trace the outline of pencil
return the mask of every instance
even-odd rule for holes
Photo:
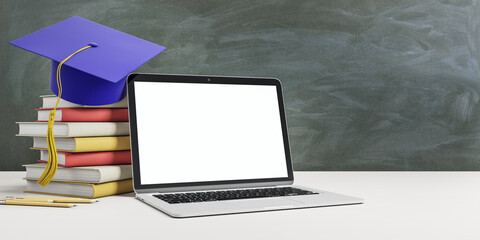
[[[59,207],[68,208],[73,207],[76,205],[64,203],[60,203],[42,202],[32,202],[24,200],[0,200],[0,205],[13,205],[30,206],[34,206],[53,207]]]
[[[52,198],[48,197],[44,198],[36,197],[6,197],[7,200],[21,200],[33,202],[43,202],[62,203],[94,203],[98,201],[90,199],[74,198]]]

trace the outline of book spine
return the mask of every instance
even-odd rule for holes
[[[110,165],[114,165],[131,164],[131,155],[130,151],[108,151],[106,152],[96,152],[74,153],[65,153],[65,164],[58,166],[66,167],[87,166]],[[44,162],[45,163],[49,161],[44,160],[37,160],[40,162]]]
[[[56,137],[93,137],[116,136],[129,136],[129,122],[62,122],[53,125],[53,132]],[[45,122],[18,122],[19,128],[19,132],[16,136],[23,136],[44,137],[46,136],[48,124]]]
[[[101,197],[113,195],[124,193],[132,192],[133,190],[133,184],[132,179],[127,179],[125,180],[111,182],[99,184],[92,184],[91,186],[93,187],[94,193],[92,197],[92,198],[96,198]]]
[[[106,105],[92,106],[83,105],[72,103],[63,99],[60,99],[60,101],[57,107],[60,108],[127,108],[128,106],[127,98],[126,97],[116,103]],[[39,96],[43,99],[43,103],[42,108],[53,108],[55,105],[57,98],[57,96],[45,95],[47,96]]]
[[[131,179],[132,177],[132,170],[131,165],[114,165],[116,166],[107,167],[103,167],[97,168],[98,173],[99,171],[100,178],[98,182],[99,183],[103,183],[122,180],[127,179]]]
[[[74,138],[75,142],[75,152],[90,152],[109,151],[113,151],[130,150],[130,140],[129,136],[124,136],[120,137],[92,137],[78,138]]]
[[[63,168],[58,168],[56,174],[52,180],[52,181],[63,182],[88,183],[92,183],[95,184],[99,183],[103,183],[128,179],[132,179],[132,172],[131,165],[112,165],[108,166],[96,166]],[[25,165],[26,169],[26,178],[30,180],[38,180],[41,174],[45,168],[45,165],[39,164],[41,165]]]
[[[90,186],[93,191],[93,195],[90,196],[73,194],[65,194],[58,192],[54,192],[50,189],[48,185],[40,190],[36,189],[30,189],[29,184],[27,184],[27,188],[26,193],[32,193],[47,194],[51,195],[71,197],[90,198],[95,198],[113,195],[131,192],[133,191],[133,184],[132,179],[128,179],[124,180],[105,183],[95,184],[83,183],[61,182],[57,182],[65,186],[65,188],[68,188],[68,185],[74,185],[78,184],[79,185]],[[29,180],[26,182],[34,182]]]
[[[90,122],[86,123],[80,122],[77,123],[73,122],[65,122],[68,126],[69,131],[68,136],[71,137],[81,137],[104,136],[129,136],[129,122]]]
[[[119,122],[128,122],[128,108],[106,109],[98,109],[90,108],[92,109],[78,108],[66,108],[60,109],[62,112],[62,119],[58,120],[58,122]],[[37,111],[50,111],[50,109],[37,109]],[[45,120],[37,120],[41,122],[45,122]]]
[[[64,194],[52,193],[40,191],[37,191],[25,190],[24,193],[30,193],[39,194],[43,194],[57,196],[69,197],[82,198],[94,198],[91,196],[84,196],[78,195]]]

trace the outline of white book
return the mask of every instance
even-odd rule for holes
[[[53,126],[53,133],[55,137],[86,137],[109,136],[129,136],[129,122],[55,122]],[[19,132],[16,136],[31,136],[44,137],[47,135],[48,123],[46,122],[17,122],[19,125]]]
[[[105,105],[92,106],[73,103],[63,99],[60,99],[59,103],[57,107],[60,108],[127,108],[128,106],[127,97],[116,103]],[[43,104],[41,108],[54,108],[55,105],[57,100],[57,96],[55,95],[41,95],[43,96],[39,96],[42,98]]]
[[[90,198],[94,196],[94,189],[92,185],[88,184],[69,183],[65,182],[51,182],[46,186],[44,187],[36,182],[35,180],[27,180],[26,192],[34,193],[51,194],[63,196],[82,197]]]
[[[56,138],[54,139],[57,151],[75,151],[76,149],[76,142],[74,138]],[[47,141],[45,137],[41,138],[35,137],[33,139],[33,144],[32,148],[35,149],[48,149],[48,146]],[[57,155],[58,157],[58,152]]]
[[[131,165],[103,165],[101,166],[93,166],[71,167],[67,168],[63,167],[58,167],[55,175],[52,181],[74,182],[91,183],[100,183],[116,181],[132,178],[132,172]],[[34,164],[29,164],[23,165],[26,169],[26,179],[33,180],[38,180],[42,174],[47,164],[43,163],[38,163]]]

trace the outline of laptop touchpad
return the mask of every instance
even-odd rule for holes
[[[264,208],[269,209],[281,207],[292,206],[297,206],[303,203],[301,203],[301,202],[288,199],[280,198],[269,198],[267,199],[252,199],[244,200],[232,201],[228,202],[230,203],[243,208]]]

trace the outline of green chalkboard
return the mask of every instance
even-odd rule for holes
[[[35,108],[40,106],[39,95],[49,94],[50,61],[9,45],[8,42],[75,15],[80,16],[167,47],[167,50],[139,68],[138,72],[278,77],[283,83],[293,161],[295,170],[480,170],[480,16],[480,2],[467,0],[353,1],[144,1],[105,0],[101,1],[45,1],[1,0],[0,29],[0,106],[2,110],[0,144],[2,151],[0,170],[22,170],[21,164],[37,161],[38,152],[28,149],[32,143],[31,138],[15,137],[17,131],[16,121],[32,121],[36,119]]]

